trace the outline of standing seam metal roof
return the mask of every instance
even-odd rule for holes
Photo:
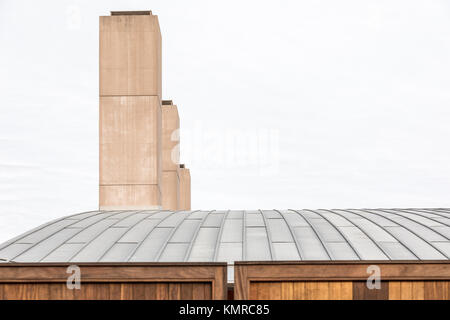
[[[184,261],[195,262],[221,261],[231,263],[235,261],[287,260],[450,260],[450,209],[361,209],[321,210],[258,210],[236,211],[95,211],[72,215],[48,223],[0,245],[0,261],[31,262],[178,262]]]

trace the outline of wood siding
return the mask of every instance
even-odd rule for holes
[[[210,282],[202,283],[175,283],[90,283],[82,284],[79,290],[73,289],[69,291],[65,283],[16,283],[0,284],[0,299],[7,300],[108,300],[206,300],[212,299],[212,286]]]
[[[385,300],[389,299],[389,282],[385,281],[381,281],[380,285],[380,289],[372,288],[374,289],[368,289],[366,281],[353,281],[353,300]]]
[[[227,280],[226,263],[174,263],[170,264],[162,263],[131,263],[109,264],[102,263],[88,264],[78,264],[81,271],[81,289],[68,289],[66,284],[67,278],[71,275],[66,272],[68,264],[6,264],[0,264],[0,299],[36,299],[40,300],[79,299],[89,299],[122,300],[133,299],[137,300],[146,299],[182,299],[186,300],[219,299],[227,299]]]
[[[334,281],[336,282],[320,281],[274,282],[264,282],[250,282],[250,294],[249,298],[255,300],[352,300],[352,282]]]
[[[358,262],[360,261],[296,262],[235,262],[235,296],[237,300],[244,299],[321,299],[384,299],[427,299],[450,299],[450,261],[406,261],[402,262],[376,261]],[[372,265],[377,265],[381,271],[381,289],[368,289],[365,282],[369,276],[366,268]]]
[[[389,283],[389,299],[392,300],[450,300],[450,281],[393,281]]]

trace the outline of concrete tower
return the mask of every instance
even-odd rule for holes
[[[158,18],[149,11],[141,12],[111,12],[111,16],[100,16],[100,185],[100,209],[161,209],[161,129],[161,89],[162,85],[161,68],[161,35]]]

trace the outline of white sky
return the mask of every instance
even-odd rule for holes
[[[96,209],[98,204],[98,15],[109,15],[110,10],[151,10],[159,16],[163,37],[163,96],[180,106],[182,159],[192,171],[192,209],[228,209],[402,207],[450,207],[450,2],[442,0],[405,1],[222,1],[88,1],[0,1],[0,242],[47,221],[67,214]]]

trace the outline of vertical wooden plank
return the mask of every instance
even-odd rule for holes
[[[414,300],[424,300],[424,287],[425,285],[423,281],[412,281],[411,284],[411,299]]]
[[[258,283],[256,282],[250,282],[249,291],[249,299],[252,300],[257,300],[259,299],[258,294]]]
[[[63,292],[62,294],[63,288],[61,284],[62,283],[50,283],[49,286],[49,299],[52,300],[59,300],[63,299]]]
[[[343,292],[342,288],[343,286],[343,282],[339,281],[334,281],[329,283],[329,298],[335,300],[342,300],[343,298]]]
[[[449,291],[448,282],[444,281],[425,281],[424,284],[424,299],[429,300],[448,300],[449,298]]]
[[[181,283],[181,299],[184,300],[192,300],[193,298],[193,283]]]
[[[156,286],[156,299],[159,300],[167,300],[169,297],[169,287],[167,283],[157,283]]]
[[[181,298],[181,284],[179,283],[170,283],[169,286],[169,299],[172,300],[180,300]]]
[[[294,283],[292,282],[282,282],[281,285],[281,299],[286,300],[290,300],[294,299]]]
[[[270,299],[273,300],[280,300],[282,296],[282,283],[280,282],[271,282],[270,285]]]
[[[250,289],[251,284],[247,277],[247,266],[241,265],[235,265],[234,268],[234,280],[235,285],[234,288],[235,299],[238,300],[247,300],[249,299]]]
[[[212,298],[212,283],[208,283],[205,287],[205,295],[204,293],[205,300],[211,300]],[[232,289],[231,287],[231,293],[234,295],[233,287]],[[234,296],[232,298],[232,300],[234,300]],[[226,286],[226,282],[224,285]],[[226,299],[226,298],[227,297],[223,298]]]
[[[123,300],[129,300],[133,299],[132,285],[129,283],[121,283],[121,292],[120,299]]]
[[[315,281],[307,281],[309,282],[305,282],[306,295],[306,299],[309,300],[317,300],[319,295],[317,282]]]
[[[330,298],[330,283],[327,281],[317,281],[316,284],[317,291],[316,295],[316,299],[319,300],[329,300]]]
[[[444,281],[442,282],[444,286],[443,290],[444,290],[442,297],[443,300],[450,300],[450,282],[448,281]]]
[[[272,292],[272,288],[270,284],[262,282],[258,282],[257,285],[257,293],[256,293],[258,301],[259,300],[268,300],[272,299],[272,295],[271,297]]]
[[[400,300],[401,298],[401,292],[400,281],[389,281],[389,300]]]
[[[412,299],[412,283],[408,281],[401,281],[400,284],[400,299],[403,300],[408,300]]]
[[[121,284],[119,283],[109,283],[109,299],[112,300],[120,300],[121,298]]]
[[[352,300],[353,296],[353,289],[352,282],[350,281],[345,281],[341,282],[341,300]]]
[[[133,300],[145,300],[145,290],[146,284],[144,283],[132,283],[132,290]]]
[[[157,298],[157,284],[155,283],[146,283],[145,288],[145,299],[148,300],[156,300]]]
[[[297,300],[305,300],[306,298],[306,293],[305,282],[301,281],[297,282],[294,282],[293,294],[294,296],[293,298]]]
[[[369,289],[367,286],[366,281],[353,281],[353,300],[385,300],[389,299],[389,283],[385,281],[381,281],[381,289]]]
[[[193,299],[196,300],[204,300],[205,298],[205,289],[206,283],[197,283],[193,284]]]

